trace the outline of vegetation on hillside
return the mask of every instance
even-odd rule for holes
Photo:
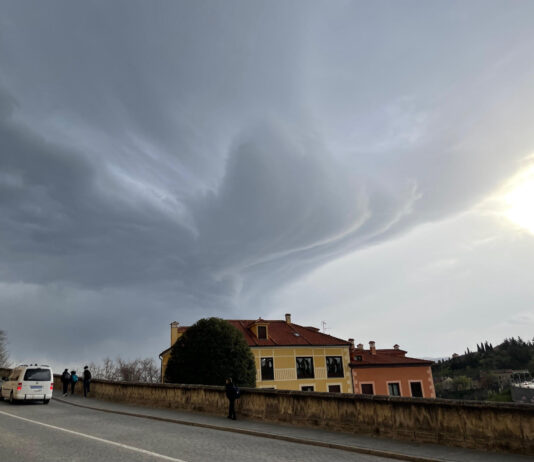
[[[530,341],[524,341],[519,337],[506,339],[500,345],[493,347],[492,343],[484,342],[477,345],[477,351],[466,350],[463,355],[458,355],[446,360],[441,360],[435,363],[432,369],[438,397],[463,399],[492,400],[511,400],[509,390],[509,384],[506,379],[510,377],[506,371],[515,370],[528,370],[534,376],[534,343]]]
[[[232,377],[235,383],[241,386],[255,387],[256,368],[253,355],[242,333],[230,323],[218,318],[210,318],[200,320],[188,329],[173,345],[170,358],[166,368],[165,381],[171,383],[217,385],[224,385],[226,377]]]

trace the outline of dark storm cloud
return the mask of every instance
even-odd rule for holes
[[[37,283],[64,281],[85,285],[103,285],[142,280],[151,271],[160,271],[150,263],[167,255],[169,246],[177,246],[185,231],[178,227],[169,235],[169,220],[140,204],[127,205],[118,203],[98,190],[97,179],[98,165],[82,154],[51,143],[12,122],[7,117],[0,120],[0,136],[2,140],[2,171],[0,175],[0,220],[3,237],[1,271],[4,280]]]
[[[132,338],[159,337],[173,318],[190,321],[206,314],[256,316],[255,306],[290,281],[339,256],[388,239],[423,222],[442,219],[476,202],[516,169],[516,163],[534,144],[529,128],[534,118],[530,96],[534,65],[524,59],[533,50],[527,3],[505,9],[498,1],[450,6],[387,3],[387,14],[379,4],[287,2],[273,5],[263,2],[95,2],[79,4],[58,1],[41,8],[21,2],[5,2],[0,22],[0,281],[5,287],[0,298],[8,331],[19,332],[18,319],[31,318],[54,332],[69,331],[68,339],[89,333],[96,352],[132,349]],[[130,351],[158,350],[156,340]],[[70,342],[51,347],[55,354]]]
[[[304,268],[325,254],[332,257],[341,243],[349,243],[382,230],[414,197],[384,192],[371,193],[368,182],[359,181],[357,175],[346,174],[332,162],[324,148],[318,147],[316,140],[304,141],[265,124],[237,138],[228,155],[226,171],[216,192],[197,195],[184,203],[193,218],[193,231],[165,215],[156,205],[139,201],[125,202],[99,187],[111,180],[99,170],[99,164],[82,153],[52,144],[5,119],[1,130],[4,143],[2,193],[2,223],[7,243],[2,268],[5,280],[44,284],[61,281],[87,287],[102,287],[126,284],[147,284],[170,280],[187,281],[188,290],[199,294],[235,289],[233,279],[250,269],[273,262],[278,266],[303,258]],[[380,214],[372,217],[370,207],[380,208]]]

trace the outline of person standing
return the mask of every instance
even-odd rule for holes
[[[90,391],[91,374],[89,370],[87,364],[85,367],[84,365],[83,379],[83,383],[84,397],[87,397],[87,395]]]
[[[72,370],[70,374],[71,376],[71,395],[74,395],[75,387],[75,386],[78,381],[78,377],[75,370]]]
[[[239,391],[237,387],[233,384],[232,378],[227,378],[225,387],[226,395],[229,401],[229,409],[227,417],[233,420],[236,420],[235,407],[235,401],[239,395]]]
[[[71,376],[67,369],[65,369],[62,374],[61,377],[61,381],[63,385],[63,396],[67,396],[68,392],[69,384],[71,380]]]

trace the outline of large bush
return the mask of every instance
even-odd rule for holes
[[[215,385],[224,385],[226,377],[232,377],[235,383],[241,386],[254,387],[256,374],[255,364],[253,355],[242,333],[228,322],[218,318],[200,319],[194,326],[190,326],[171,348],[171,356],[168,362],[165,375],[165,381],[171,383]]]

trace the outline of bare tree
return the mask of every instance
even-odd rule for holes
[[[114,361],[109,358],[104,358],[102,366],[91,362],[90,367],[93,377],[108,380],[117,381],[154,383],[159,382],[160,376],[159,369],[154,359],[150,358],[129,360],[125,360],[119,357]]]
[[[140,359],[135,359],[131,361],[125,361],[118,357],[117,362],[121,380],[131,382],[144,382],[153,383],[159,381],[159,370],[152,358]]]
[[[9,354],[7,348],[7,337],[6,333],[2,330],[0,330],[0,367],[4,368],[8,368],[10,364],[9,363]]]
[[[120,375],[117,366],[110,357],[104,359],[102,365],[98,365],[92,362],[89,364],[89,368],[91,371],[92,377],[98,379],[103,379],[107,380],[116,381],[120,380]]]
[[[147,358],[142,360],[141,361],[141,370],[142,372],[141,377],[141,381],[150,383],[154,383],[159,382],[160,378],[160,373],[159,368],[153,358]]]
[[[137,364],[137,360],[129,361],[122,360],[121,358],[117,358],[118,368],[120,376],[120,380],[128,382],[139,382],[139,376]]]

